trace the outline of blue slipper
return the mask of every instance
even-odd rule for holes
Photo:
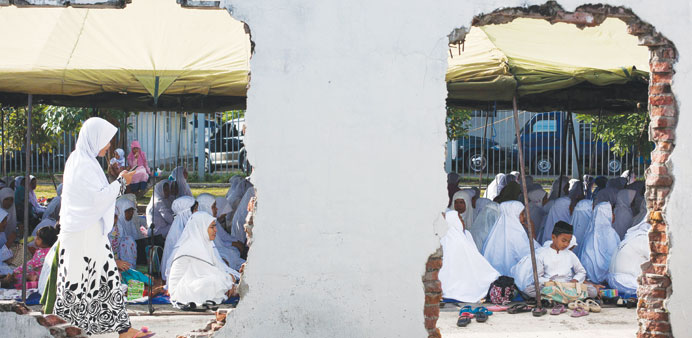
[[[465,312],[472,313],[473,313],[473,309],[470,305],[466,305],[460,309],[459,314],[460,315]]]
[[[474,309],[473,309],[472,313],[476,314],[478,313],[482,313],[488,316],[492,315],[493,313],[493,312],[489,310],[486,307],[482,306],[481,306]]]

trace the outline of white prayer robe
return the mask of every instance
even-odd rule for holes
[[[542,231],[539,235],[537,239],[539,243],[543,244],[547,240],[551,239],[553,229],[555,224],[560,221],[569,222],[571,217],[570,213],[569,208],[571,201],[569,197],[565,196],[557,199],[552,206],[549,211],[547,215],[544,219],[541,227]]]
[[[586,277],[586,271],[577,257],[571,250],[567,249],[559,251],[548,247],[536,254],[537,271],[540,284],[544,284],[550,280],[562,282],[568,282],[574,279],[580,282],[584,281]]]
[[[519,216],[524,208],[523,203],[516,201],[507,201],[500,204],[500,216],[491,231],[484,245],[483,254],[490,264],[501,274],[507,276],[511,274],[511,268],[522,258],[530,253],[530,244],[528,236],[524,228],[519,220]]]
[[[168,280],[171,265],[174,254],[174,250],[183,231],[185,226],[192,214],[191,207],[195,204],[195,199],[190,196],[182,196],[175,200],[172,205],[172,210],[175,214],[174,220],[171,226],[165,241],[161,264],[163,274],[162,275],[163,280]]]
[[[590,232],[586,234],[580,258],[583,265],[587,272],[587,276],[589,280],[595,283],[600,283],[606,280],[608,271],[612,258],[616,252],[620,243],[619,237],[612,227],[612,211],[611,204],[607,202],[601,202],[595,207],[590,229]]]
[[[644,221],[637,226],[630,228],[624,239],[620,244],[617,252],[611,261],[607,279],[609,286],[616,289],[621,293],[628,294],[636,294],[638,286],[637,278],[642,274],[641,264],[649,260],[650,256],[650,250],[648,233],[652,225]]]

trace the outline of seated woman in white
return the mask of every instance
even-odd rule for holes
[[[580,259],[587,272],[587,278],[594,283],[599,284],[603,282],[607,279],[608,271],[611,261],[617,250],[620,243],[620,238],[612,226],[613,217],[611,204],[607,202],[600,202],[594,209],[592,221],[590,227],[587,231],[581,253]]]
[[[500,214],[500,204],[490,201],[482,207],[483,209],[476,215],[474,211],[474,219],[472,224],[466,224],[466,228],[471,234],[479,252],[482,254],[483,250],[484,244],[488,237]]]
[[[216,233],[215,218],[206,212],[199,211],[193,214],[186,226],[176,246],[168,278],[168,289],[171,301],[184,304],[193,303],[201,305],[208,301],[216,303],[221,303],[234,293],[236,278],[240,275],[235,271],[231,270],[221,259],[213,243]]]
[[[471,205],[472,191],[463,190],[454,194],[452,201],[452,210],[446,211],[445,216],[449,227],[446,234],[441,240],[443,251],[443,264],[439,274],[439,279],[442,285],[443,297],[465,302],[478,302],[487,294],[490,284],[498,278],[500,274],[496,271],[478,251],[471,234],[465,230],[465,224],[467,217],[474,214]]]
[[[648,233],[652,226],[645,220],[638,225],[629,229],[624,239],[620,244],[617,252],[611,261],[608,274],[607,280],[610,287],[617,289],[620,293],[632,295],[636,293],[638,285],[637,279],[642,273],[641,263],[642,264],[650,259],[650,250]]]
[[[186,224],[193,213],[197,211],[197,204],[194,198],[190,196],[182,196],[175,200],[172,205],[172,210],[175,215],[173,222],[166,238],[161,263],[163,280],[168,280],[168,276],[174,253],[174,250],[182,234]]]
[[[483,254],[490,264],[501,274],[507,276],[511,274],[511,268],[522,258],[530,253],[530,245],[529,238],[523,224],[528,224],[525,215],[524,206],[521,202],[515,201],[507,201],[500,204],[500,216],[491,231],[484,245]]]
[[[212,209],[215,213],[213,215],[217,220],[217,235],[214,242],[223,260],[234,270],[239,270],[242,264],[246,261],[241,258],[240,251],[232,244],[235,240],[225,228],[226,224],[226,215],[231,211],[230,205],[225,197],[217,197],[214,205]]]

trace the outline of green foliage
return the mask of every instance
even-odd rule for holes
[[[592,123],[592,132],[595,137],[603,141],[613,143],[611,150],[618,155],[623,155],[630,152],[633,149],[642,156],[649,157],[654,145],[649,141],[648,128],[649,121],[648,112],[645,111],[632,114],[622,115],[611,115],[598,117],[597,115],[577,115],[578,120],[588,123]]]
[[[233,110],[231,111],[227,111],[223,113],[221,123],[223,123],[236,119],[241,119],[245,117],[245,110]]]
[[[457,139],[466,135],[468,131],[472,113],[471,110],[448,107],[447,112],[446,127],[448,140]]]

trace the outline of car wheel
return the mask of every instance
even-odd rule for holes
[[[546,154],[542,154],[537,157],[535,165],[536,171],[539,174],[545,175],[550,174],[553,172],[554,168],[554,163],[550,155]]]
[[[615,158],[608,160],[608,166],[607,166],[609,174],[617,174],[621,172],[622,170],[622,163],[620,159]]]
[[[205,172],[210,173],[214,172],[215,169],[213,165],[210,160],[209,155],[205,155],[205,157],[204,168]]]
[[[247,175],[251,175],[252,167],[249,162],[247,158],[247,153],[245,148],[241,148],[238,159],[238,166],[241,171]]]
[[[481,150],[473,150],[467,157],[467,168],[474,173],[478,173],[486,169],[487,165],[487,154],[481,154]]]

